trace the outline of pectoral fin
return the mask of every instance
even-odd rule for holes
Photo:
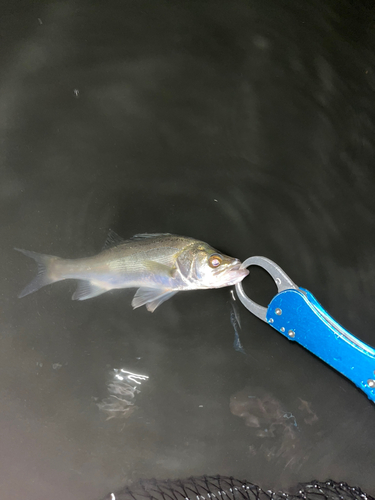
[[[92,298],[102,294],[108,291],[108,290],[91,283],[88,281],[82,280],[78,282],[77,288],[72,297],[72,300],[84,300]]]
[[[141,287],[137,291],[132,301],[132,305],[134,309],[146,305],[147,311],[153,312],[157,307],[177,293],[177,291],[173,291],[166,289]]]
[[[176,272],[176,268],[174,266],[173,268],[163,264],[153,261],[149,260],[151,261],[146,261],[142,264],[146,269],[156,276],[158,276],[161,278],[166,277],[164,278],[169,278],[174,277]]]

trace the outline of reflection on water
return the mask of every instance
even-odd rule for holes
[[[304,420],[305,423],[310,425],[314,423],[318,420],[316,413],[312,410],[311,405],[312,404],[307,401],[300,398],[299,399],[301,403],[299,407],[298,408],[306,413]]]
[[[287,410],[282,402],[272,394],[262,389],[245,388],[230,397],[230,410],[232,414],[241,417],[247,427],[253,428],[252,439],[248,449],[251,455],[261,454],[268,460],[279,460],[285,462],[285,468],[290,468],[298,470],[309,457],[309,452],[304,439],[304,424],[312,425],[319,419],[313,411],[309,402],[299,399],[298,414]]]
[[[230,303],[231,307],[230,320],[234,330],[234,339],[233,348],[237,351],[246,354],[246,353],[241,342],[239,334],[239,330],[241,329],[241,325],[238,305],[237,304],[237,300],[234,293],[232,289],[230,291],[231,297],[231,301]]]
[[[148,376],[133,373],[124,369],[114,369],[111,373],[111,379],[108,385],[108,390],[109,396],[97,404],[100,410],[107,414],[107,420],[115,418],[128,418],[137,408],[134,403],[136,394],[140,393],[140,386],[143,381],[148,380]]]

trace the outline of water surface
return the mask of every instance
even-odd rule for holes
[[[2,245],[0,384],[3,498],[94,500],[140,477],[175,478],[206,474],[234,475],[269,488],[286,488],[300,481],[331,478],[357,485],[374,495],[374,405],[353,385],[303,349],[290,343],[241,307],[241,343],[246,355],[235,350],[229,289],[180,293],[151,315],[145,309],[131,310],[131,291],[115,291],[85,302],[70,301],[75,283],[58,283],[20,300],[16,295],[34,274],[34,263],[12,250],[14,246],[70,258],[92,255],[102,247],[109,227],[125,237],[142,232],[170,232],[195,237],[241,259],[262,254],[278,262],[297,284],[310,290],[341,324],[365,341],[375,346],[374,115],[374,8],[343,1],[252,1],[163,2],[113,1],[12,2],[1,15],[0,138]],[[265,304],[273,292],[264,276],[254,273],[244,287]],[[134,380],[113,378],[121,369],[146,378]]]

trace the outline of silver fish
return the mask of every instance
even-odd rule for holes
[[[124,240],[111,230],[101,253],[91,257],[76,259],[64,259],[16,248],[17,250],[34,259],[38,265],[38,274],[23,290],[18,297],[22,297],[33,292],[48,284],[67,279],[79,279],[77,288],[72,297],[73,300],[85,300],[102,294],[112,289],[130,288],[137,287],[138,289],[132,301],[133,309],[145,305],[152,313],[158,306],[178,292],[186,290],[217,288],[229,286],[241,281],[248,273],[248,269],[240,269],[241,262],[237,259],[222,254],[206,243],[191,238],[169,234],[139,234],[128,240]]]

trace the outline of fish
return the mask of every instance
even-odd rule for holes
[[[246,269],[240,269],[241,262],[218,251],[205,242],[189,237],[175,235],[168,233],[148,233],[138,234],[127,240],[122,239],[115,231],[110,230],[102,251],[96,255],[87,258],[67,259],[16,248],[16,250],[35,260],[38,266],[37,276],[20,292],[19,297],[23,297],[55,282],[70,279],[80,280],[72,297],[73,300],[85,300],[101,295],[112,289],[138,288],[132,301],[132,305],[134,309],[145,305],[148,311],[153,312],[157,307],[180,291],[203,289],[219,288],[233,285],[241,281],[250,272]]]

